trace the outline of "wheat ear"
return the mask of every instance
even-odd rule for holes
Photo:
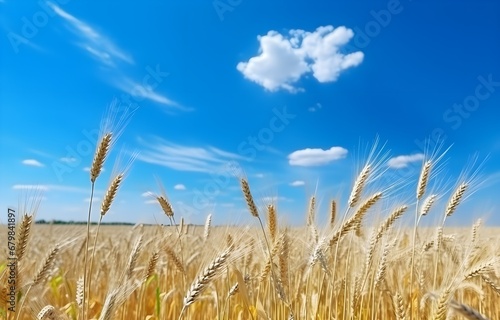
[[[96,150],[90,171],[91,182],[94,183],[100,174],[110,149],[112,140],[112,133],[106,133],[102,138]]]
[[[273,242],[276,240],[277,228],[277,218],[275,206],[271,204],[267,206],[268,229],[270,234],[271,242]]]
[[[335,222],[336,217],[336,213],[337,209],[336,202],[335,200],[332,200],[330,206],[330,226],[333,227]]]
[[[188,290],[184,299],[184,308],[185,308],[195,302],[200,296],[203,291],[208,285],[224,268],[231,253],[231,248],[228,248],[215,258],[202,272],[196,279]]]
[[[152,276],[155,271],[156,267],[159,257],[159,252],[154,252],[149,259],[147,267],[144,273],[143,280],[143,282],[145,282]]]
[[[468,187],[468,183],[462,183],[455,191],[451,197],[449,201],[445,212],[447,218],[453,214],[460,203],[462,199],[464,194]]]
[[[309,205],[307,220],[307,226],[309,226],[313,225],[315,220],[316,206],[316,198],[317,197],[313,196],[310,198]]]
[[[429,160],[424,163],[424,164],[422,168],[417,187],[417,198],[418,200],[422,198],[422,197],[425,193],[428,182],[429,177],[430,175],[431,165],[431,161]]]
[[[240,184],[241,182],[241,188],[246,202],[250,212],[252,216],[257,217],[259,217],[258,211],[256,205],[255,205],[253,197],[251,193],[249,185],[246,179],[241,179]]]
[[[18,239],[16,247],[16,257],[18,262],[21,261],[25,254],[31,231],[31,228],[33,219],[33,215],[24,214],[21,222],[18,228]]]
[[[174,214],[173,211],[172,207],[168,200],[163,196],[157,196],[156,198],[160,206],[167,217],[173,217]]]
[[[83,304],[83,296],[84,286],[83,277],[80,277],[77,282],[76,289],[76,295],[75,300],[79,308],[82,308]]]
[[[488,320],[488,319],[477,311],[467,305],[457,302],[452,300],[450,303],[450,307],[455,311],[460,314],[466,318],[470,320]]]
[[[212,214],[209,214],[206,219],[205,225],[204,228],[204,233],[203,238],[204,236],[204,241],[207,241],[209,237],[210,233],[211,223],[212,218]]]
[[[51,251],[45,260],[43,264],[37,273],[33,280],[33,286],[38,284],[45,279],[48,274],[51,270],[55,261],[55,259],[59,251],[59,247],[56,245]]]
[[[118,190],[123,180],[123,174],[118,174],[112,181],[105,195],[105,197],[101,205],[101,216],[103,216],[109,211],[110,207],[116,196]]]
[[[420,212],[420,216],[426,216],[429,212],[437,197],[437,195],[435,194],[431,194],[433,195],[430,195],[423,201]]]
[[[43,307],[37,316],[37,320],[54,320],[58,319],[57,315],[56,314],[56,309],[52,305],[48,305],[44,307]]]
[[[183,264],[179,258],[175,253],[171,247],[167,245],[165,245],[164,248],[168,258],[172,261],[175,266],[182,274],[186,274]]]
[[[130,279],[137,263],[140,251],[142,247],[142,234],[136,241],[129,257],[126,270],[126,276],[129,280]]]
[[[377,201],[381,199],[383,193],[379,192],[373,195],[364,202],[353,216],[344,223],[336,233],[335,233],[330,241],[330,246],[334,245],[338,241],[346,234],[351,230],[357,227],[361,222],[363,217],[366,213]]]
[[[358,202],[360,198],[361,194],[362,191],[365,185],[371,170],[371,166],[369,164],[364,167],[358,176],[354,184],[349,200],[349,207],[354,207]]]

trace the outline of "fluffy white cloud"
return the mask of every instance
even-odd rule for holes
[[[389,159],[388,164],[389,167],[396,169],[404,168],[408,166],[410,163],[420,161],[424,159],[424,155],[420,153],[419,154],[407,155],[402,155]]]
[[[22,161],[22,164],[30,166],[43,167],[44,167],[44,164],[43,164],[37,160],[33,159],[27,159]]]
[[[292,182],[291,181],[290,186],[297,187],[305,185],[305,182],[301,180],[297,180]]]
[[[259,55],[252,57],[246,62],[238,63],[237,68],[246,78],[257,83],[270,91],[282,89],[294,92],[302,89],[293,86],[302,76],[311,73],[320,83],[336,81],[342,71],[358,65],[363,61],[364,54],[359,51],[347,54],[341,53],[340,48],[347,43],[354,35],[353,31],[343,26],[335,28],[331,26],[318,27],[313,33],[302,30],[291,30],[286,37],[275,31],[269,31],[266,35],[256,37],[260,43]]]
[[[176,184],[174,187],[175,190],[186,190],[186,188],[184,184]]]
[[[344,148],[340,147],[332,147],[329,149],[325,150],[318,148],[307,148],[302,150],[298,150],[291,153],[288,157],[290,165],[299,166],[318,166],[325,165],[335,160],[338,160],[346,157],[348,150]]]

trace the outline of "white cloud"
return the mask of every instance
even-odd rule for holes
[[[132,57],[121,49],[109,39],[87,23],[80,20],[67,12],[52,2],[48,2],[48,5],[53,9],[55,13],[66,21],[70,30],[80,38],[80,42],[78,45],[103,64],[114,67],[117,61],[121,61],[130,64],[134,64],[134,61]]]
[[[424,159],[424,155],[420,153],[416,154],[410,155],[399,155],[401,156],[394,157],[388,160],[388,166],[395,169],[398,169],[407,167],[410,163],[420,161]]]
[[[186,189],[185,185],[181,184],[178,184],[174,186],[174,189],[177,190],[186,190]]]
[[[298,150],[291,153],[288,157],[290,165],[297,166],[318,166],[325,165],[333,161],[341,159],[346,157],[348,150],[344,148],[340,147],[331,147],[329,150],[325,150],[318,148],[307,148],[302,150]]]
[[[336,81],[342,72],[347,69],[359,65],[363,60],[364,54],[359,51],[347,54],[341,53],[340,48],[349,42],[354,35],[352,30],[342,26],[335,28],[331,26],[318,27],[313,33],[302,30],[291,30],[287,36],[282,35],[275,31],[269,31],[266,35],[257,37],[260,44],[259,55],[252,57],[246,62],[238,63],[237,68],[246,78],[257,83],[270,91],[275,91],[283,89],[293,92],[303,90],[293,85],[307,74],[312,73],[313,77],[321,83]]]
[[[301,180],[297,180],[292,182],[291,181],[290,186],[297,187],[305,185],[305,182]]]
[[[262,173],[258,173],[254,175],[256,176],[254,177],[259,178],[264,178],[265,175]]]
[[[137,159],[147,163],[157,164],[169,168],[180,171],[202,172],[209,173],[218,173],[226,175],[234,175],[239,167],[236,161],[246,159],[239,155],[208,146],[204,147],[200,147],[184,146],[172,143],[160,138],[151,137],[146,140],[140,139],[140,142],[144,145],[145,149],[140,152]]]
[[[43,164],[37,160],[33,159],[26,159],[22,161],[22,164],[30,166],[43,167],[44,167],[44,164]]]

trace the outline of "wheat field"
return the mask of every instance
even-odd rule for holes
[[[250,182],[244,177],[238,177],[244,199],[254,224],[233,226],[212,226],[209,213],[204,226],[187,225],[175,211],[166,193],[154,194],[158,206],[171,222],[169,226],[160,225],[127,227],[101,225],[126,175],[126,170],[115,174],[99,207],[94,203],[94,210],[99,211],[99,225],[90,224],[93,211],[89,208],[87,226],[35,225],[35,211],[22,212],[16,225],[15,271],[12,275],[5,244],[0,262],[0,318],[9,319],[318,319],[500,319],[500,243],[497,229],[482,225],[480,220],[468,228],[449,228],[446,223],[475,186],[475,173],[461,176],[447,194],[433,193],[429,190],[440,156],[432,155],[422,163],[421,171],[413,182],[404,181],[403,185],[415,184],[412,197],[403,197],[396,185],[402,182],[390,181],[384,185],[370,183],[385,172],[379,168],[381,161],[369,158],[354,178],[345,203],[332,199],[327,210],[319,208],[315,194],[310,198],[302,227],[284,225],[276,204],[260,205],[253,196]],[[90,172],[90,195],[116,138],[110,130],[100,138]],[[432,214],[440,222],[432,226],[420,223]],[[13,276],[16,284],[13,296],[9,280]],[[320,223],[319,215],[327,218],[325,223]],[[2,235],[7,234],[7,226],[2,226]],[[399,203],[400,199],[409,199],[407,203]],[[15,304],[15,312],[8,311]]]

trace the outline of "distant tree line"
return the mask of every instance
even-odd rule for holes
[[[88,223],[85,221],[77,221],[69,220],[71,221],[55,220],[51,220],[47,221],[43,219],[39,220],[38,220],[34,223],[38,224],[42,224],[63,225],[85,225]],[[101,225],[124,225],[131,226],[135,225],[133,223],[121,222],[101,222]],[[96,225],[98,223],[96,222],[91,222],[92,225]]]

